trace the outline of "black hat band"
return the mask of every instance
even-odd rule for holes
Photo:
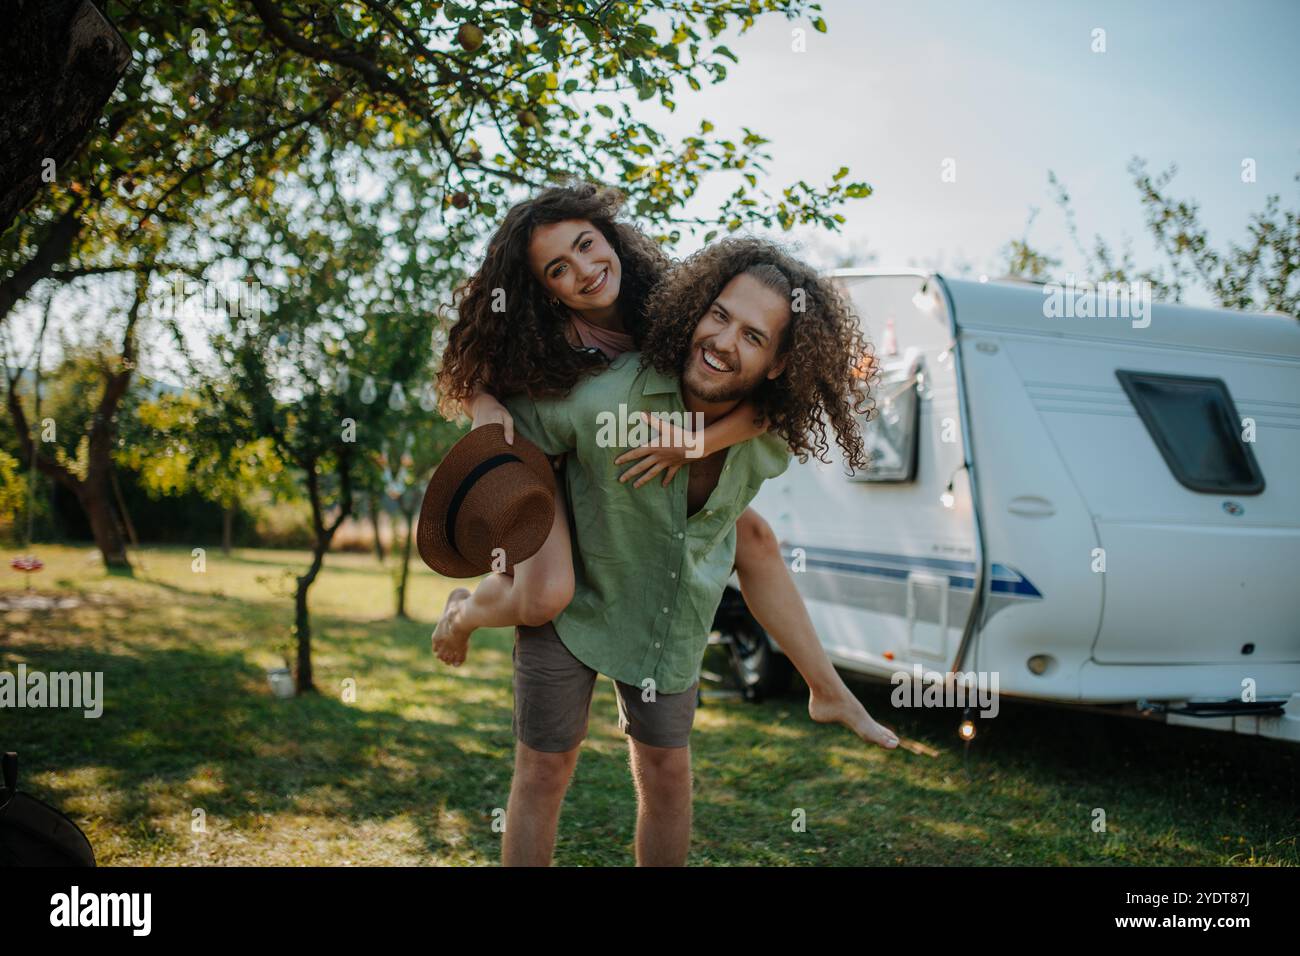
[[[461,553],[456,545],[454,530],[458,513],[465,499],[475,483],[487,473],[504,464],[512,462],[522,463],[522,459],[511,453],[502,453],[482,461],[466,475],[459,485],[449,504],[445,526],[446,539],[457,553]]]

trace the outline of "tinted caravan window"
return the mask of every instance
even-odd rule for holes
[[[1209,493],[1258,494],[1264,490],[1264,479],[1250,448],[1241,438],[1242,425],[1225,384],[1219,379],[1118,370],[1116,374],[1172,473],[1181,484],[1195,491]]]
[[[908,363],[899,361],[885,364],[882,368],[877,391],[876,414],[868,421],[858,420],[869,464],[865,469],[854,472],[850,480],[870,482],[895,483],[912,482],[915,478],[917,465],[919,404],[917,387],[920,374],[919,360]]]

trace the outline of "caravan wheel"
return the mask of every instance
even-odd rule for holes
[[[727,636],[731,662],[738,686],[747,700],[755,701],[789,691],[793,667],[785,656],[774,649],[765,631],[747,612],[732,625]]]

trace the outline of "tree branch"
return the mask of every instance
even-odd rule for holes
[[[17,303],[29,292],[34,285],[51,274],[56,264],[67,260],[83,225],[80,218],[83,202],[79,199],[57,220],[42,241],[35,254],[9,277],[0,283],[0,321],[4,320]]]

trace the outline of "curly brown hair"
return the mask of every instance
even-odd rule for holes
[[[626,330],[639,345],[645,330],[645,305],[649,292],[668,267],[669,260],[656,242],[631,224],[617,218],[625,200],[619,191],[587,182],[546,188],[510,209],[489,242],[483,264],[452,295],[457,318],[449,333],[437,379],[440,408],[449,418],[461,415],[462,405],[479,386],[499,398],[522,393],[534,398],[559,397],[568,393],[583,375],[606,366],[603,357],[575,349],[563,334],[568,315],[563,305],[553,307],[529,268],[528,247],[536,227],[571,220],[588,220],[605,236],[620,260],[622,276],[618,304]],[[506,313],[492,310],[497,289],[504,290]]]
[[[741,273],[752,275],[793,304],[777,354],[789,357],[781,375],[761,382],[750,398],[771,433],[780,435],[802,462],[811,454],[829,462],[826,424],[829,419],[848,468],[863,469],[868,464],[856,415],[868,420],[876,414],[873,393],[879,375],[874,352],[852,308],[832,283],[767,240],[727,237],[688,257],[655,288],[647,305],[648,330],[642,345],[642,361],[664,374],[680,376],[685,370],[697,324],[728,282]]]

